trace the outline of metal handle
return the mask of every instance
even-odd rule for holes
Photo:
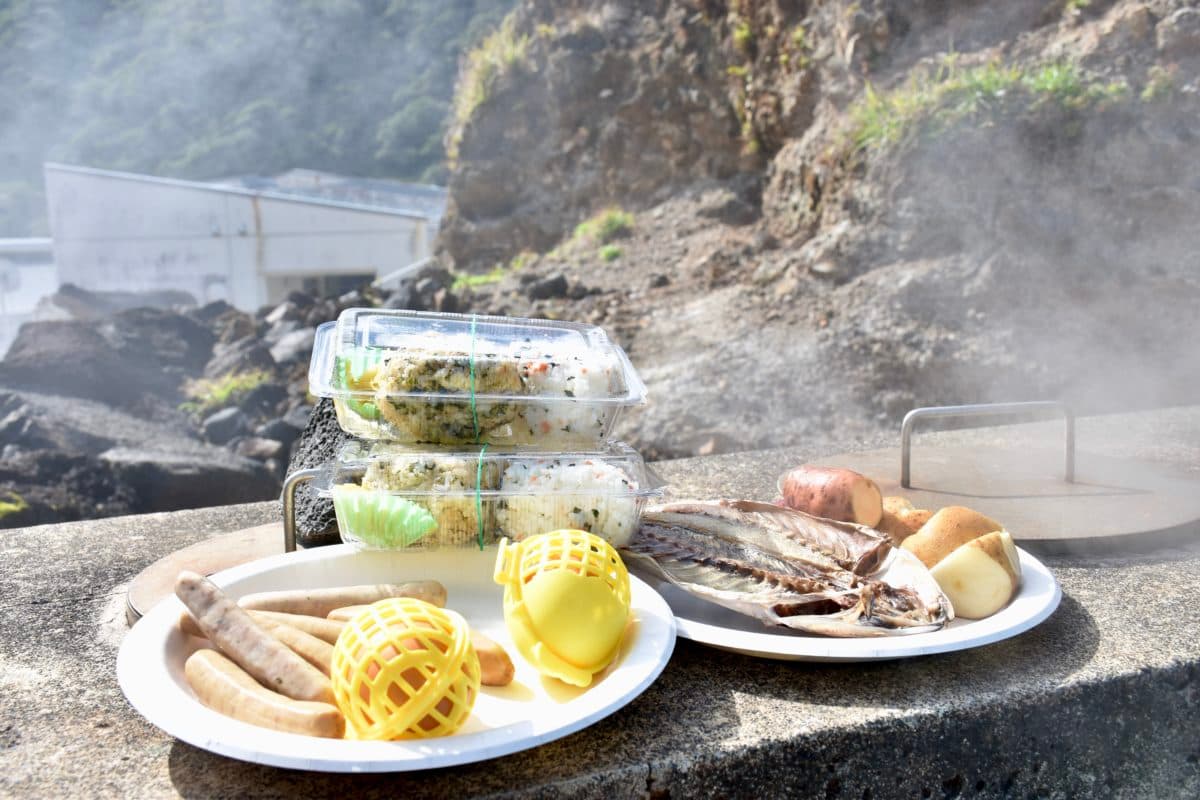
[[[901,487],[910,488],[911,433],[916,420],[923,418],[973,417],[1002,415],[1011,416],[1040,416],[1042,412],[1062,413],[1066,424],[1065,447],[1065,481],[1073,484],[1075,475],[1075,418],[1073,412],[1064,403],[1057,401],[1023,402],[914,408],[903,419],[901,431]]]
[[[282,494],[284,525],[284,542],[285,552],[293,552],[296,548],[296,521],[295,494],[299,484],[308,483],[322,473],[322,468],[309,468],[294,472],[288,476],[284,484]]]

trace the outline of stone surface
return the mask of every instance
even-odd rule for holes
[[[276,363],[283,364],[308,360],[312,350],[315,332],[315,328],[303,328],[283,335],[270,349],[271,355]]]
[[[663,674],[631,704],[578,733],[519,754],[451,769],[384,775],[326,775],[241,763],[180,743],[145,722],[126,703],[113,677],[117,650],[125,630],[124,593],[130,579],[157,558],[216,533],[270,522],[279,514],[275,502],[23,529],[0,536],[0,591],[9,603],[0,622],[0,793],[7,796],[373,797],[700,797],[1048,797],[1191,798],[1200,793],[1196,743],[1200,737],[1200,622],[1181,612],[1200,577],[1200,544],[1126,557],[1075,555],[1045,559],[1064,589],[1063,603],[1047,621],[1024,635],[983,648],[916,659],[870,664],[786,663],[726,653],[680,640]],[[1079,421],[1079,446],[1117,456],[1149,459],[1200,475],[1200,407]],[[780,468],[831,451],[803,448],[666,462],[656,466],[683,494],[766,496]],[[992,443],[1010,440],[1008,429],[983,436]],[[931,434],[920,442],[935,443],[960,434]]]
[[[348,436],[339,426],[332,402],[323,398],[313,410],[305,428],[293,447],[287,470],[288,474],[301,469],[321,466],[331,462]],[[296,495],[296,515],[297,541],[303,546],[337,543],[340,539],[331,501],[318,496],[310,483],[299,486]]]
[[[202,430],[206,439],[216,444],[223,444],[246,431],[250,425],[247,414],[235,406],[222,409],[205,418],[201,425]]]
[[[200,507],[217,502],[221,504],[235,504],[268,497],[278,491],[278,480],[266,467],[250,459],[217,449],[187,453],[171,453],[126,447],[107,450],[98,457],[102,467],[111,471],[115,477],[132,489],[139,509],[150,511]]]
[[[277,366],[270,349],[255,335],[251,333],[227,344],[218,345],[214,350],[213,356],[206,366],[204,372],[206,378],[215,378],[235,373],[259,370],[272,370]],[[244,320],[244,317],[236,317],[235,320]]]

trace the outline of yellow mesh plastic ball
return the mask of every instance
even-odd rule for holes
[[[520,654],[541,672],[574,685],[587,687],[595,675],[609,665],[618,653],[629,616],[630,592],[628,571],[614,548],[604,538],[579,530],[558,530],[510,544],[506,538],[501,542],[494,575],[495,582],[505,586],[504,613],[507,628]]]
[[[479,691],[481,674],[478,657],[470,641],[468,625],[458,614],[412,598],[393,598],[378,601],[348,621],[336,641],[331,662],[331,684],[336,701],[347,721],[347,738],[381,740],[445,736],[454,732],[469,718]]]

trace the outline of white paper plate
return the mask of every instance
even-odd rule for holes
[[[247,761],[297,769],[337,772],[403,771],[450,766],[492,758],[531,748],[575,732],[623,707],[647,688],[664,669],[675,642],[675,621],[665,601],[641,580],[631,577],[633,621],[618,659],[586,690],[541,677],[515,650],[504,626],[502,607],[503,588],[491,582],[496,548],[481,551],[442,550],[431,552],[356,552],[348,544],[274,556],[219,573],[212,579],[234,597],[265,590],[388,582],[427,578],[439,579],[448,589],[448,607],[462,614],[474,627],[502,644],[513,657],[517,675],[510,687],[483,687],[469,721],[453,736],[417,741],[375,742],[321,739],[274,731],[233,720],[200,704],[184,680],[183,665],[199,641],[180,633],[176,624],[183,607],[175,597],[161,603],[133,627],[120,648],[117,664],[118,682],[129,701],[148,721],[175,737],[206,750]]]
[[[675,612],[678,636],[711,646],[748,655],[773,659],[828,662],[848,662],[895,659],[967,649],[990,644],[1022,633],[1046,619],[1057,607],[1061,598],[1060,588],[1047,568],[1027,552],[1018,548],[1022,571],[1022,583],[1017,596],[1003,609],[990,617],[980,620],[956,619],[941,630],[929,633],[856,639],[819,637],[766,626],[757,620],[695,597],[664,581],[647,578]]]

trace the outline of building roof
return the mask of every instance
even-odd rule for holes
[[[377,179],[357,178],[307,170],[295,170],[273,177],[241,176],[212,181],[193,181],[48,162],[43,165],[45,171],[68,172],[203,191],[256,196],[294,202],[429,220],[436,224],[444,211],[447,191],[441,187]]]

